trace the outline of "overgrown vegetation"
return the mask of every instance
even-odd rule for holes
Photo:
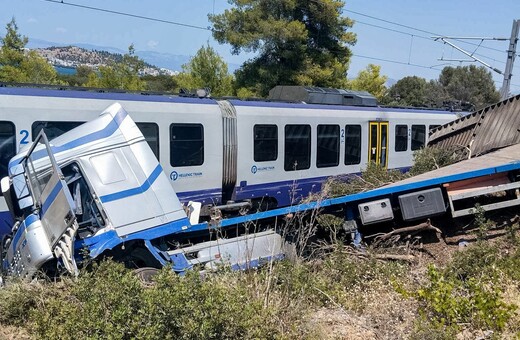
[[[467,158],[466,150],[460,147],[444,148],[434,148],[426,147],[414,152],[414,163],[409,172],[404,173],[398,170],[389,170],[380,165],[373,162],[367,164],[365,169],[363,169],[360,175],[351,175],[332,178],[326,183],[323,189],[323,195],[329,197],[335,197],[367,191],[413,176],[455,163],[463,159]]]
[[[512,244],[503,240],[495,245],[484,243],[477,243],[465,251],[458,253],[446,267],[440,268],[430,265],[426,277],[427,281],[414,294],[420,304],[419,310],[425,318],[421,322],[427,323],[428,328],[451,334],[459,332],[464,329],[481,330],[496,334],[520,335],[518,325],[518,313],[520,293],[518,289],[520,268],[518,264],[518,246],[514,244],[514,252],[510,252]],[[504,247],[509,248],[504,252]]]
[[[428,147],[422,148],[414,152],[413,157],[413,165],[409,171],[409,175],[414,176],[449,165],[468,158],[467,150],[465,148],[457,146],[442,148],[436,148]]]
[[[407,178],[408,175],[397,170],[388,170],[377,164],[372,162],[367,164],[366,168],[362,170],[361,175],[353,175],[331,178],[325,185],[323,190],[324,194],[330,197],[335,197],[362,192],[370,190]]]
[[[329,252],[306,262],[282,261],[258,270],[239,272],[223,271],[202,277],[194,271],[180,277],[166,268],[157,275],[153,284],[144,284],[136,275],[119,264],[108,261],[95,265],[93,270],[82,273],[78,279],[65,279],[58,283],[40,282],[31,284],[13,283],[0,290],[0,325],[24,330],[37,339],[76,338],[216,339],[225,338],[263,339],[272,338],[325,338],[333,335],[339,338],[352,331],[361,332],[366,339],[377,334],[383,338],[442,339],[468,332],[474,336],[488,331],[498,338],[519,335],[520,276],[519,247],[509,238],[504,238],[495,244],[477,242],[462,252],[456,251],[447,265],[441,266],[426,258],[414,264],[380,261],[370,255],[375,250],[367,249],[368,255],[362,258],[354,255],[351,248],[339,245]],[[330,324],[326,320],[337,319],[339,324]]]
[[[160,272],[152,285],[143,284],[137,276],[119,264],[107,261],[84,273],[76,280],[66,279],[58,283],[12,284],[0,291],[0,321],[2,325],[23,327],[39,338],[136,338],[159,339],[283,338],[320,337],[316,330],[306,325],[314,308],[336,306],[349,310],[362,311],[365,304],[363,292],[381,283],[399,276],[405,271],[401,265],[362,261],[352,261],[347,254],[338,251],[319,264],[315,262],[294,264],[285,261],[258,271],[242,272],[223,272],[216,275],[208,275],[203,278],[195,271],[181,277],[166,269]]]
[[[511,338],[520,336],[520,248],[517,241],[518,217],[501,234],[497,234],[497,225],[477,206],[477,212],[466,234],[465,243],[472,243],[466,248],[459,248],[456,237],[436,250],[420,238],[398,238],[400,243],[375,242],[360,249],[352,248],[333,236],[340,230],[343,219],[330,215],[318,215],[306,222],[306,228],[325,228],[331,235],[332,242],[307,252],[305,262],[299,258],[272,263],[260,269],[236,272],[224,268],[218,273],[201,276],[198,272],[190,272],[183,276],[177,275],[167,268],[163,269],[151,284],[142,282],[135,274],[120,264],[107,261],[95,264],[76,279],[65,278],[59,282],[38,281],[31,284],[13,282],[0,290],[0,326],[13,334],[45,339],[69,338],[150,339],[214,339],[229,338],[260,339],[292,339],[345,338],[357,334],[358,338],[443,339],[484,337]],[[399,172],[390,172],[370,163],[362,175],[331,187],[329,194],[367,190],[407,177]],[[426,149],[416,155],[418,169],[427,170],[453,161],[453,157],[436,150]],[[384,257],[390,249],[404,257]],[[490,241],[492,235],[502,236]]]

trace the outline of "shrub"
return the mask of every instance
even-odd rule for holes
[[[40,285],[31,285],[21,282],[10,282],[7,287],[0,287],[0,324],[20,326],[24,326],[28,322],[31,310],[39,308],[39,301],[41,300],[41,296],[44,296],[45,292],[44,288]]]
[[[503,329],[507,322],[512,316],[516,307],[506,303],[501,299],[501,292],[499,286],[489,282],[472,278],[465,280],[460,280],[451,276],[441,272],[433,266],[428,267],[428,284],[417,291],[417,298],[423,303],[423,310],[433,322],[443,326],[456,327],[462,323],[467,323],[472,325],[477,328],[493,329],[499,331]]]
[[[334,197],[358,193],[374,189],[406,178],[408,176],[397,170],[389,170],[380,165],[370,161],[362,172],[360,176],[354,175],[341,178],[339,177],[330,179],[325,185],[323,190],[327,196]]]
[[[495,245],[484,243],[478,243],[456,254],[446,268],[446,273],[461,280],[465,280],[468,278],[476,278],[476,279],[493,277],[495,273],[497,264],[501,256],[498,247]]]
[[[442,148],[425,147],[414,152],[413,157],[413,165],[410,170],[410,174],[413,176],[452,164],[467,158],[466,149],[458,146],[452,146],[454,147]]]
[[[153,285],[144,285],[136,275],[119,264],[107,261],[95,266],[92,272],[83,273],[78,280],[68,280],[60,285],[49,285],[40,297],[42,301],[37,307],[33,305],[24,309],[24,315],[28,314],[32,332],[42,338],[91,338],[122,339],[135,338],[158,339],[180,339],[269,338],[285,336],[297,331],[298,321],[303,319],[302,315],[296,311],[292,315],[275,304],[265,304],[264,297],[252,288],[244,273],[224,273],[220,275],[207,275],[204,279],[197,271],[189,272],[184,276],[179,276],[166,267],[157,275]],[[293,327],[281,327],[278,321],[283,315]]]

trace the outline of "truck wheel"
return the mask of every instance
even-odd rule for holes
[[[133,270],[136,275],[142,282],[147,283],[153,283],[153,281],[154,277],[158,274],[159,270],[159,269],[151,267],[142,267],[144,268],[140,268]]]

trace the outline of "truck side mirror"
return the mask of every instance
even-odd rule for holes
[[[9,177],[3,177],[0,181],[0,186],[2,194],[5,200],[10,213],[14,221],[15,217],[15,210],[12,199],[11,190],[11,186]]]
[[[23,165],[21,163],[17,165],[10,168],[11,179],[15,194],[18,200],[18,205],[20,209],[23,209],[32,206],[34,203],[31,195],[29,189],[25,176],[25,170]]]

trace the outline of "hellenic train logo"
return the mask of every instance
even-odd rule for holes
[[[254,164],[251,168],[251,170],[252,174],[256,174],[258,172],[271,171],[275,170],[275,167],[273,166],[261,166],[259,167],[255,165]]]
[[[170,174],[170,178],[173,182],[174,181],[182,179],[197,178],[203,176],[203,173],[201,172],[195,172],[183,173],[179,173],[175,171],[172,171]]]

